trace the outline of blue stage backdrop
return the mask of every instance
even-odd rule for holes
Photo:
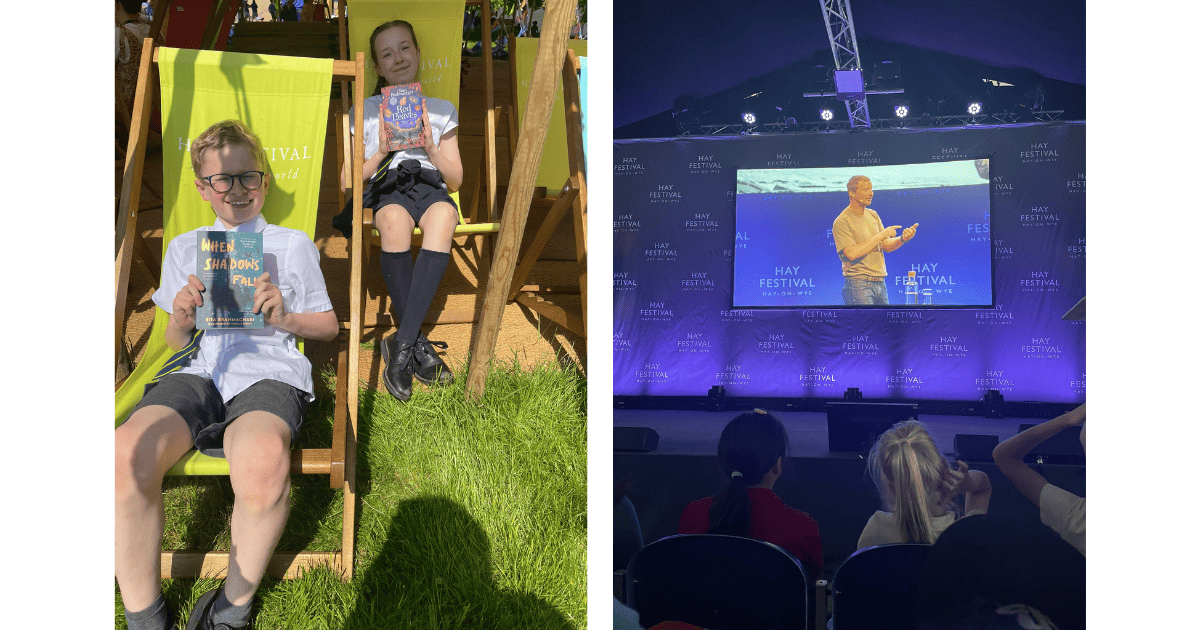
[[[1085,324],[1059,319],[1085,292],[1085,123],[1067,122],[964,129],[917,129],[741,137],[695,137],[614,142],[614,395],[703,396],[711,385],[723,385],[730,396],[839,397],[847,387],[858,387],[867,398],[976,400],[989,388],[1011,400],[1075,403],[1085,399]],[[955,217],[966,242],[990,237],[994,250],[995,308],[863,310],[832,307],[733,309],[733,252],[754,245],[734,225],[737,170],[906,164],[988,157],[992,217]],[[912,224],[905,216],[892,218],[878,195],[876,205],[885,224]],[[913,266],[899,257],[888,254],[889,277]],[[942,260],[916,259],[933,276]],[[830,223],[846,202],[845,194],[830,210]],[[830,252],[822,233],[821,252]]]

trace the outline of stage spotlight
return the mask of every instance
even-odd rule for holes
[[[742,114],[742,118],[745,123],[751,125],[755,124],[756,120],[755,114],[752,112],[746,112]]]
[[[909,113],[909,108],[905,105],[896,105],[894,110],[897,118],[905,118]]]
[[[854,387],[850,387],[843,393],[843,398],[846,400],[862,400],[862,394],[859,388]]]
[[[822,108],[819,113],[822,120],[826,121],[830,121],[833,119],[834,115],[832,110],[828,108]]]
[[[967,113],[971,115],[979,115],[982,111],[982,103],[976,101],[972,101],[967,108]]]

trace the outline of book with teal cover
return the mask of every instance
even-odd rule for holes
[[[422,120],[424,109],[424,100],[419,81],[407,84],[388,86],[382,89],[383,99],[380,106],[381,135],[385,151],[389,152],[414,148],[423,148],[425,144]]]
[[[203,305],[196,309],[196,328],[201,329],[259,329],[264,327],[263,315],[253,313],[255,288],[254,281],[263,274],[263,233],[251,232],[203,230],[197,232],[197,277],[204,284]]]

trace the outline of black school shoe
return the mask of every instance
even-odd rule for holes
[[[233,626],[223,623],[214,623],[211,618],[211,609],[223,587],[223,582],[222,585],[205,593],[198,599],[191,612],[185,630],[236,630]],[[248,628],[248,626],[239,626],[236,628]]]
[[[438,356],[436,348],[444,349],[448,347],[447,343],[439,341],[432,341],[420,334],[415,344],[413,374],[417,380],[426,385],[448,385],[453,382],[454,375],[442,359]]]
[[[401,402],[405,402],[411,397],[413,381],[413,361],[416,350],[415,344],[409,345],[403,345],[399,342],[395,332],[383,340],[382,349],[382,357],[384,362],[383,379],[385,386],[391,394]]]

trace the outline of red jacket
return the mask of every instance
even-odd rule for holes
[[[819,579],[823,564],[823,556],[818,524],[812,517],[801,511],[788,507],[772,490],[763,488],[749,488],[748,492],[751,502],[751,521],[749,537],[768,542],[784,548],[803,563],[812,580]],[[678,527],[678,534],[706,534],[709,526],[709,510],[714,497],[708,497],[693,502],[685,508]]]

